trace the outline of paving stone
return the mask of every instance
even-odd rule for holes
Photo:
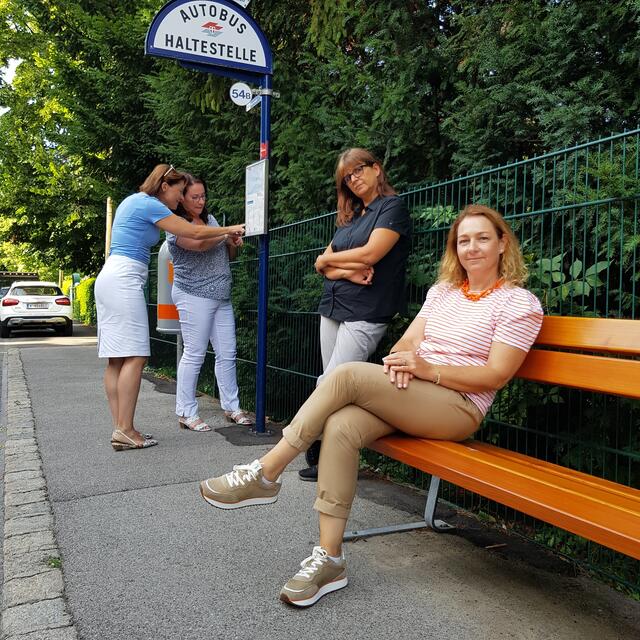
[[[30,439],[33,435],[34,431],[34,427],[23,427],[19,428],[11,427],[7,427],[7,439],[11,440]]]
[[[7,427],[7,433],[19,433],[30,434],[32,438],[35,433],[35,426],[32,419],[31,423],[27,420],[10,420]]]
[[[9,607],[62,597],[64,586],[61,569],[54,569],[34,576],[20,578],[16,578],[5,582],[3,592],[3,606]]]
[[[35,438],[32,438],[30,442],[23,440],[17,441],[13,440],[7,441],[5,448],[8,455],[19,453],[28,453],[37,452],[38,450]]]
[[[7,432],[4,447],[4,500],[5,506],[4,549],[1,633],[3,640],[79,640],[65,605],[63,573],[58,566],[51,566],[52,559],[59,561],[59,553],[53,534],[53,516],[47,494],[41,459],[35,434],[35,423],[29,391],[27,387],[19,350],[10,347],[7,354],[8,366],[8,380],[7,425],[2,427]]]
[[[47,499],[47,493],[43,488],[38,490],[23,493],[13,492],[5,492],[5,507],[12,506],[16,506],[39,502]]]
[[[27,470],[10,472],[5,470],[5,482],[13,482],[21,480],[37,478],[42,478],[43,476],[42,470],[36,469],[34,470]]]
[[[12,406],[10,402],[7,408],[7,415],[10,420],[14,420],[18,422],[33,422],[32,411],[30,403],[26,404],[24,402],[16,403]]]
[[[32,460],[40,460],[40,456],[38,450],[30,452],[20,452],[22,451],[14,452],[5,452],[5,462],[9,461]]]
[[[35,456],[29,458],[21,456],[14,456],[10,459],[5,461],[5,473],[14,473],[24,471],[40,471],[42,474],[42,465],[39,456]]]
[[[59,559],[59,553],[57,549],[50,549],[46,550],[39,550],[11,556],[5,554],[4,571],[4,579],[7,581],[17,578],[27,577],[55,570],[55,568],[49,565],[51,558]]]
[[[5,539],[12,536],[45,531],[49,531],[53,529],[53,516],[48,514],[37,515],[7,519],[4,528]]]
[[[47,514],[51,514],[51,508],[48,502],[43,500],[43,501],[14,506],[15,505],[9,505],[5,506],[5,519],[16,518]]]
[[[31,403],[29,397],[23,391],[18,393],[14,392],[10,394],[9,401],[9,407],[7,408],[12,408],[16,410],[23,410],[31,407]]]
[[[37,631],[32,633],[17,635],[12,635],[8,636],[3,640],[78,640],[78,636],[74,627],[70,626],[42,631]]]
[[[38,532],[14,536],[5,539],[4,546],[5,562],[9,556],[16,556],[31,552],[31,551],[48,550],[56,549],[56,545],[52,531],[40,531]]]
[[[25,405],[22,403],[17,403],[11,404],[10,400],[7,407],[7,416],[9,421],[22,422],[33,422],[33,414],[31,405]]]
[[[9,462],[13,462],[33,460],[40,460],[39,452],[36,449],[35,451],[25,452],[18,451],[10,452],[5,451],[5,463]],[[15,443],[11,440],[6,442]]]
[[[42,601],[37,603],[20,605],[5,609],[3,615],[2,630],[5,635],[16,635],[68,626],[71,624],[71,619],[66,610],[64,601],[61,597],[50,600]]]
[[[18,415],[9,416],[8,425],[15,428],[29,428],[33,430],[35,425],[34,419],[30,418],[32,412],[28,411],[29,412],[22,412]]]
[[[46,483],[44,477],[37,478],[33,478],[13,481],[5,477],[5,491],[8,493],[25,493],[46,488]]]
[[[26,453],[28,452],[24,450],[26,446],[31,446],[33,451],[38,451],[38,444],[36,441],[35,436],[31,442],[11,443],[7,442],[7,450],[12,453],[11,449],[14,448],[16,449],[16,452]],[[9,446],[10,444],[14,447]]]
[[[33,420],[29,420],[27,416],[10,416],[7,422],[9,429],[22,430],[31,430],[31,436],[33,437],[35,434],[35,424]]]

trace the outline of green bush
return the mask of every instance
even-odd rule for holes
[[[72,283],[72,279],[69,275],[69,277],[65,277],[62,283],[62,290],[65,295],[69,296]]]
[[[83,280],[76,286],[74,298],[74,318],[83,323],[93,325],[97,323],[97,317],[94,294],[94,289],[95,277],[91,277]]]

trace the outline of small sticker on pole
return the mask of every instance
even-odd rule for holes
[[[253,95],[251,88],[246,83],[238,82],[232,85],[229,92],[230,97],[233,103],[240,106],[244,106],[251,102]]]

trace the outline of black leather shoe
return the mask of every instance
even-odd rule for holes
[[[316,440],[310,446],[305,453],[305,457],[307,464],[311,467],[318,465],[321,449],[321,444],[322,444],[320,440]]]
[[[299,476],[301,480],[307,481],[316,482],[318,478],[318,468],[316,464],[310,467],[303,469],[299,471]]]

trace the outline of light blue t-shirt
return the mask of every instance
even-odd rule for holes
[[[156,222],[172,214],[171,210],[158,199],[143,192],[139,192],[124,199],[117,208],[112,230],[110,255],[119,255],[128,257],[139,261],[148,264],[150,257],[150,248],[159,242],[160,230],[155,226]]]

